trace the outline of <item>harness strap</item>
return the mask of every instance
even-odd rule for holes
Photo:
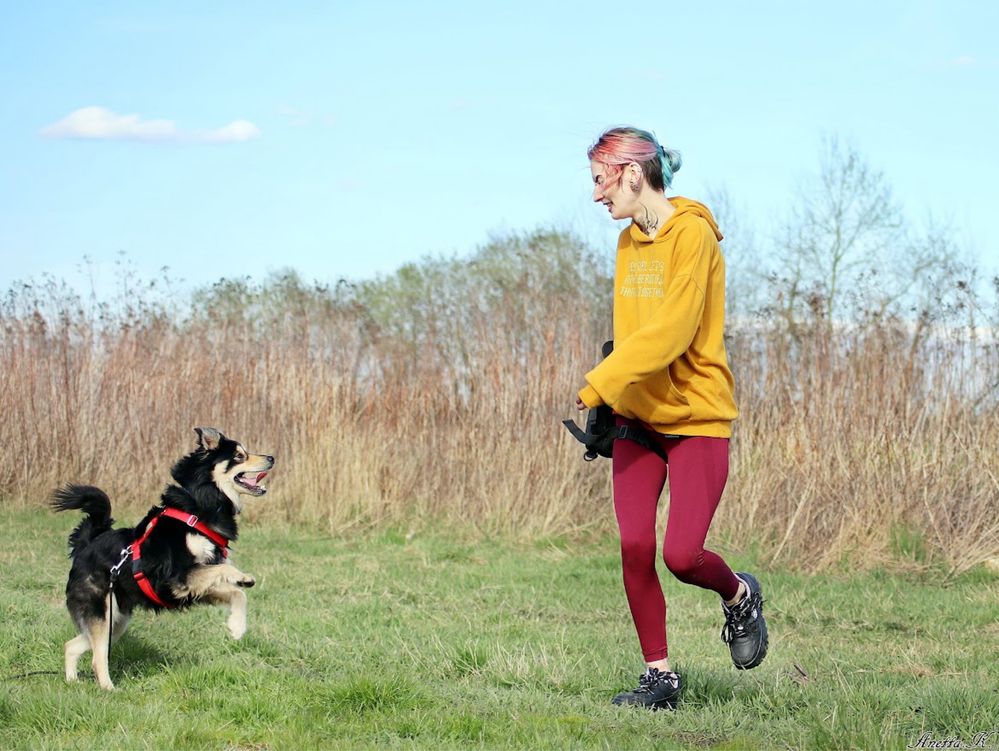
[[[648,431],[635,426],[623,425],[615,428],[616,434],[615,439],[625,439],[630,440],[655,453],[664,461],[668,461],[667,456],[657,440],[650,435]],[[563,425],[567,428],[574,438],[588,447],[598,436],[585,432],[572,420],[564,420]],[[597,454],[593,451],[588,451],[584,456],[588,461],[596,458]]]
[[[575,439],[580,442],[585,444],[594,438],[594,436],[585,432],[577,425],[575,421],[567,419],[562,421],[564,426],[568,429]]]
[[[196,515],[190,514],[168,506],[160,515],[183,522],[210,540],[221,549],[224,557],[228,557],[229,553],[229,540],[214,530],[208,527],[205,523],[200,521]]]
[[[159,597],[146,576],[141,570],[134,571],[134,578],[141,591],[153,602],[163,608],[170,608],[174,606],[167,603]],[[139,559],[133,559],[136,563]]]
[[[141,546],[146,541],[161,518],[165,517],[184,522],[195,531],[206,537],[221,549],[224,558],[228,558],[229,552],[229,540],[199,520],[197,516],[170,507],[166,507],[150,520],[143,533],[132,545],[132,558],[133,576],[140,590],[153,602],[160,607],[167,608],[174,607],[163,600],[157,593],[143,571],[141,565]]]
[[[651,436],[648,431],[634,426],[623,425],[618,427],[618,432],[617,439],[625,439],[630,440],[651,451],[658,455],[664,461],[668,463],[667,456],[656,439]]]

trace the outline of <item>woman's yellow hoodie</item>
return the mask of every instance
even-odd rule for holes
[[[613,324],[615,345],[613,352],[585,376],[588,385],[578,395],[589,408],[607,404],[619,414],[642,421],[657,432],[667,434],[730,437],[732,421],[737,417],[733,377],[728,367],[723,332],[725,305],[725,267],[718,242],[723,238],[708,208],[695,201],[678,196],[668,199],[676,210],[652,240],[633,223],[620,234],[616,263]]]

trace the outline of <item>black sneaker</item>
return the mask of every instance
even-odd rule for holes
[[[768,642],[768,634],[765,619],[761,610],[764,601],[759,583],[751,574],[738,572],[736,576],[745,582],[748,590],[741,601],[730,607],[723,602],[722,606],[726,620],[721,632],[721,639],[729,645],[731,656],[736,669],[750,669],[759,665],[767,654]]]
[[[682,678],[677,672],[664,672],[654,668],[648,668],[646,672],[640,676],[638,688],[634,691],[622,692],[613,698],[612,703],[616,705],[631,705],[647,707],[653,710],[664,709],[675,709],[682,687]]]

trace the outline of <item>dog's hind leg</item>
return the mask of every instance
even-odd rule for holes
[[[108,662],[109,655],[108,642],[108,628],[109,622],[107,609],[103,618],[93,618],[86,621],[87,634],[92,650],[92,666],[100,687],[106,690],[113,690],[114,686],[110,678]]]
[[[118,609],[118,603],[116,597],[115,602],[114,620],[111,641],[114,645],[126,631],[130,622],[131,612],[124,612]]]
[[[71,682],[77,680],[78,676],[78,663],[80,658],[86,651],[90,649],[90,640],[86,633],[81,633],[65,643],[65,676],[67,681]]]

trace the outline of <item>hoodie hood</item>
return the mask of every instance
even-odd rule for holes
[[[698,218],[705,220],[713,231],[718,241],[722,240],[723,236],[719,229],[716,221],[708,208],[697,201],[680,196],[674,196],[667,199],[675,208],[674,213],[659,231],[656,237],[661,237],[675,228]],[[632,239],[638,243],[647,243],[653,240],[643,233],[636,223],[632,222],[629,229]]]

